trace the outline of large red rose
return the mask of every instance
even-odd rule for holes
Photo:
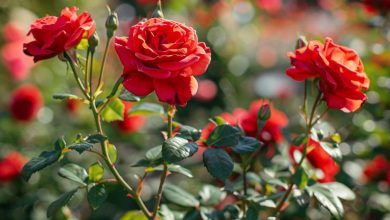
[[[179,23],[161,18],[153,18],[146,21],[142,21],[131,27],[129,37],[119,37],[115,38],[115,45],[116,51],[124,67],[123,73],[124,79],[123,85],[129,91],[138,96],[145,96],[155,91],[160,101],[175,105],[185,106],[189,99],[196,94],[198,86],[195,76],[203,74],[206,70],[210,62],[211,57],[210,50],[203,42],[199,42],[195,31],[191,28]]]
[[[319,182],[334,182],[334,176],[340,171],[339,166],[333,159],[323,148],[318,141],[315,140],[310,138],[307,149],[307,153],[306,158],[314,168],[319,169],[322,171],[323,176],[319,180]],[[294,158],[294,152],[298,150],[302,153],[304,149],[304,145],[297,146],[291,145],[289,151],[291,157]]]
[[[24,44],[24,51],[27,55],[34,56],[34,61],[36,62],[40,60],[47,59],[62,53],[65,51],[75,47],[83,38],[88,38],[95,32],[96,26],[89,13],[84,12],[78,16],[77,14],[78,8],[74,7],[63,9],[59,17],[52,16],[48,16],[35,20],[31,25],[28,35],[32,34],[34,40],[28,43]]]
[[[333,43],[332,39],[327,38],[324,45],[316,41],[311,41],[306,46],[296,50],[295,54],[291,53],[288,54],[291,60],[292,67],[288,68],[286,74],[295,80],[301,81],[312,78],[320,78],[320,89],[323,94],[323,98],[326,102],[329,108],[339,109],[345,112],[353,112],[359,109],[368,97],[361,91],[367,90],[369,86],[369,80],[364,71],[363,64],[358,55],[354,50]]]
[[[9,106],[10,112],[14,119],[19,121],[26,122],[30,121],[36,117],[37,113],[42,106],[43,102],[41,94],[38,88],[32,85],[23,85],[15,90],[12,95]]]
[[[0,182],[8,182],[13,180],[18,177],[21,173],[22,169],[24,165],[27,161],[22,155],[17,152],[11,152],[5,156],[0,162]]]
[[[132,108],[133,104],[131,102],[123,101],[121,102],[123,102],[125,106],[124,111],[124,120],[122,121],[117,121],[116,124],[122,133],[126,133],[124,134],[135,132],[141,129],[145,122],[145,120],[144,116],[138,115],[128,115],[128,111]]]

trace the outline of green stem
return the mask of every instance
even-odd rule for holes
[[[111,37],[107,39],[105,47],[104,54],[102,60],[101,68],[100,70],[98,82],[96,89],[96,91],[98,91],[102,85],[102,81],[106,59],[108,53],[110,41],[111,39]]]
[[[90,91],[91,87],[90,89],[88,78],[89,77],[88,70],[89,59],[90,51],[88,47],[87,52],[87,53],[85,65],[84,83],[86,87],[87,92]]]
[[[323,94],[319,91],[312,107],[312,109],[310,114],[309,121],[305,124],[307,125],[306,130],[306,134],[305,132],[306,139],[304,147],[303,153],[298,163],[295,168],[296,171],[299,170],[307,154],[307,150],[309,141],[310,137],[309,139],[310,132],[315,123],[313,123],[313,119],[315,114],[316,109],[321,100],[321,95]],[[290,175],[289,182],[289,186],[286,192],[278,204],[274,211],[273,217],[274,216],[278,216],[281,209],[289,197],[292,191],[294,184],[293,180],[297,172],[294,172],[294,173]],[[307,118],[306,115],[305,118]],[[314,121],[317,122],[317,121],[318,120]]]
[[[90,87],[89,91],[91,99],[93,96],[93,85],[92,80],[93,68],[94,52],[94,51],[89,52],[91,53],[90,61],[89,72],[89,86],[90,84],[89,88]]]
[[[78,68],[75,66],[77,65],[67,53],[68,52],[64,52],[64,57],[66,58],[70,65],[74,76],[77,83],[80,89],[86,98],[89,99],[89,96],[84,87],[78,75]]]
[[[151,219],[154,220],[156,219],[157,214],[160,204],[162,196],[163,189],[164,183],[168,175],[168,165],[165,161],[163,164],[163,171],[160,178],[160,182],[157,194],[156,195],[156,200],[155,202],[153,214]],[[170,105],[167,114],[167,118],[168,122],[167,129],[167,139],[172,138],[173,132],[172,134],[173,127],[172,125],[173,119],[176,109],[174,105]]]

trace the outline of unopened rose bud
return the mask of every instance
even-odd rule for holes
[[[108,39],[109,38],[111,38],[116,30],[117,30],[118,26],[118,17],[116,12],[112,12],[107,18],[105,25],[107,32]]]
[[[265,121],[269,119],[271,114],[270,107],[270,105],[269,104],[265,104],[262,106],[261,107],[258,112],[258,119],[262,121]]]
[[[161,2],[160,0],[157,2],[157,6],[152,15],[153,18],[164,18],[164,16],[162,10]]]
[[[298,49],[306,46],[307,45],[307,41],[305,36],[300,36],[296,42],[296,45],[295,49]]]
[[[90,49],[92,53],[93,51],[94,53],[95,49],[99,43],[99,38],[97,34],[97,32],[95,32],[88,40],[89,49]]]

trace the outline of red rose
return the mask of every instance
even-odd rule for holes
[[[324,45],[316,41],[312,41],[306,46],[296,50],[295,54],[291,53],[288,54],[291,60],[292,67],[286,70],[287,75],[296,80],[301,81],[312,78],[320,78],[320,89],[323,94],[323,99],[326,101],[329,108],[339,109],[345,112],[353,112],[359,109],[368,97],[361,91],[369,89],[369,80],[365,74],[363,65],[357,53],[353,50],[336,44],[329,38],[327,38]]]
[[[15,90],[12,95],[9,107],[12,117],[16,120],[26,122],[30,121],[36,117],[37,113],[42,106],[43,102],[41,94],[38,88],[32,85],[23,85]]]
[[[143,116],[139,115],[134,115],[132,116],[127,114],[130,109],[131,109],[133,105],[131,102],[121,101],[123,102],[125,106],[124,111],[124,120],[122,121],[117,121],[116,124],[120,130],[122,132],[126,134],[129,133],[135,132],[141,129],[142,126],[144,125],[145,119]]]
[[[390,0],[363,0],[363,4],[364,4],[367,11],[369,12],[376,13],[381,12],[386,13],[390,11]]]
[[[261,141],[267,146],[270,142],[281,143],[283,139],[282,129],[287,126],[288,122],[287,116],[283,113],[274,108],[268,100],[257,100],[252,103],[248,112],[245,117],[241,120],[240,124],[246,135],[257,138]],[[259,131],[258,132],[257,114],[259,110],[262,106],[267,104],[270,105],[271,115],[260,132],[259,136],[257,135]]]
[[[386,180],[390,172],[390,162],[386,159],[384,155],[379,155],[373,158],[373,160],[366,164],[363,171],[364,179],[367,181]]]
[[[4,65],[6,69],[10,72],[13,79],[16,80],[21,80],[26,79],[31,69],[34,65],[33,58],[26,56],[23,52],[23,43],[26,39],[26,37],[23,33],[17,26],[17,24],[9,23],[4,26],[3,31],[4,37],[6,41],[5,45],[1,50],[1,54]]]
[[[17,152],[11,152],[5,156],[0,162],[0,182],[8,182],[13,180],[20,175],[21,172],[23,167],[26,162],[26,160],[22,155]]]
[[[333,159],[323,148],[318,141],[311,139],[310,138],[308,145],[306,158],[314,168],[319,169],[321,170],[323,174],[322,178],[319,179],[319,182],[332,182],[334,181],[334,177],[339,171],[339,167],[338,165]],[[297,150],[303,153],[304,147],[304,145],[297,146],[291,145],[289,151],[290,155],[294,160],[294,152]]]
[[[153,18],[146,21],[142,21],[131,27],[129,37],[119,37],[115,38],[115,45],[116,51],[124,67],[123,74],[124,80],[123,84],[126,89],[137,96],[145,96],[155,91],[160,101],[175,105],[185,106],[189,99],[196,94],[198,86],[195,76],[203,74],[206,70],[210,62],[210,49],[202,42],[198,42],[196,32],[191,28],[179,23],[161,18]]]
[[[66,107],[69,112],[73,113],[77,112],[78,108],[79,109],[81,102],[80,100],[76,99],[67,99],[65,105],[66,103]]]
[[[66,8],[61,11],[60,17],[48,16],[38,19],[31,24],[28,35],[32,34],[35,40],[28,43],[24,44],[24,51],[27,55],[34,56],[34,61],[36,62],[40,60],[47,59],[62,53],[76,46],[84,38],[89,38],[95,31],[96,26],[88,12],[84,12],[78,16],[77,14],[78,8],[74,7]]]

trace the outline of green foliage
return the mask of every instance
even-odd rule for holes
[[[127,212],[122,216],[118,219],[121,220],[148,220],[148,219],[142,212],[138,211],[130,211],[128,212]]]
[[[70,163],[71,164],[67,164],[59,169],[58,174],[62,177],[71,180],[84,186],[86,186],[86,183],[85,183],[88,178],[88,174],[86,170],[82,167],[76,164]]]
[[[173,164],[169,164],[168,167],[168,171],[175,173],[179,173],[190,178],[194,177],[193,176],[191,171],[179,165]],[[145,169],[145,173],[146,172],[162,171],[164,166],[160,165],[158,166],[154,167],[148,167]]]
[[[132,107],[128,112],[128,114],[133,115],[147,115],[158,114],[160,115],[165,114],[164,108],[160,105],[152,103],[142,103]]]
[[[124,100],[122,101],[127,101],[138,102],[142,99],[139,97],[134,95],[128,91],[124,88],[123,87],[119,95],[119,99]]]
[[[187,140],[180,137],[175,137],[167,139],[163,144],[162,149],[162,155],[164,160],[169,163],[175,163],[183,160],[191,156],[198,151],[198,145],[194,142],[188,142]]]
[[[213,131],[212,131],[207,140],[207,144],[208,146],[221,147],[231,147],[235,146],[239,143],[240,135],[240,130],[232,126],[225,124],[217,126]]]
[[[60,146],[56,145],[54,150],[52,151],[45,151],[41,153],[38,157],[32,158],[29,162],[25,164],[22,171],[22,175],[25,181],[28,181],[33,173],[34,173],[41,170],[57,161],[61,157],[62,151]]]
[[[136,167],[153,167],[162,164],[163,160],[162,155],[162,147],[163,146],[159,145],[147,151],[145,155],[145,158],[138,161],[134,164],[131,166]]]
[[[101,114],[104,121],[108,122],[117,121],[123,121],[124,119],[124,113],[125,107],[121,100],[118,98],[113,98],[103,110]]]
[[[104,174],[104,169],[101,163],[99,162],[95,162],[95,163],[89,166],[88,171],[89,181],[92,182],[97,182],[101,180],[103,178]]]
[[[256,138],[250,137],[241,137],[239,140],[239,141],[238,145],[237,145],[232,148],[234,152],[238,153],[239,154],[250,153],[258,151],[263,145],[263,143],[258,141]]]
[[[87,199],[91,207],[91,208],[95,210],[101,206],[107,198],[108,195],[106,191],[105,186],[104,184],[97,184],[99,185],[95,185],[88,189]]]
[[[75,189],[71,191],[67,192],[60,196],[60,198],[59,198],[50,204],[47,210],[47,217],[49,218],[51,217],[59,210],[64,206],[68,204],[71,199],[78,190],[78,188]]]
[[[204,185],[199,193],[199,196],[201,205],[206,206],[213,206],[218,204],[225,198],[226,194],[225,192],[224,192],[220,189],[219,188],[212,185]]]
[[[195,141],[199,140],[200,136],[201,136],[201,132],[200,130],[190,126],[184,125],[180,127],[179,135],[178,133],[176,136],[176,137],[180,137],[188,140]]]
[[[320,204],[328,210],[335,218],[340,219],[343,217],[344,211],[343,205],[335,193],[326,186],[318,183],[311,186],[307,186],[306,189],[310,196],[314,196]]]
[[[210,148],[205,151],[203,155],[203,161],[209,173],[216,178],[223,180],[227,179],[231,174],[233,170],[234,165],[233,161],[229,155],[222,149],[218,149]]]
[[[117,160],[117,150],[115,146],[116,145],[110,144],[108,144],[107,147],[108,155],[112,163],[115,163]]]
[[[81,99],[81,98],[73,94],[63,93],[58,93],[53,95],[53,99],[61,100],[72,99]]]
[[[197,207],[201,204],[200,203],[194,196],[180,188],[176,186],[169,184],[167,184],[163,192],[163,195],[165,199],[172,203],[182,207]]]

